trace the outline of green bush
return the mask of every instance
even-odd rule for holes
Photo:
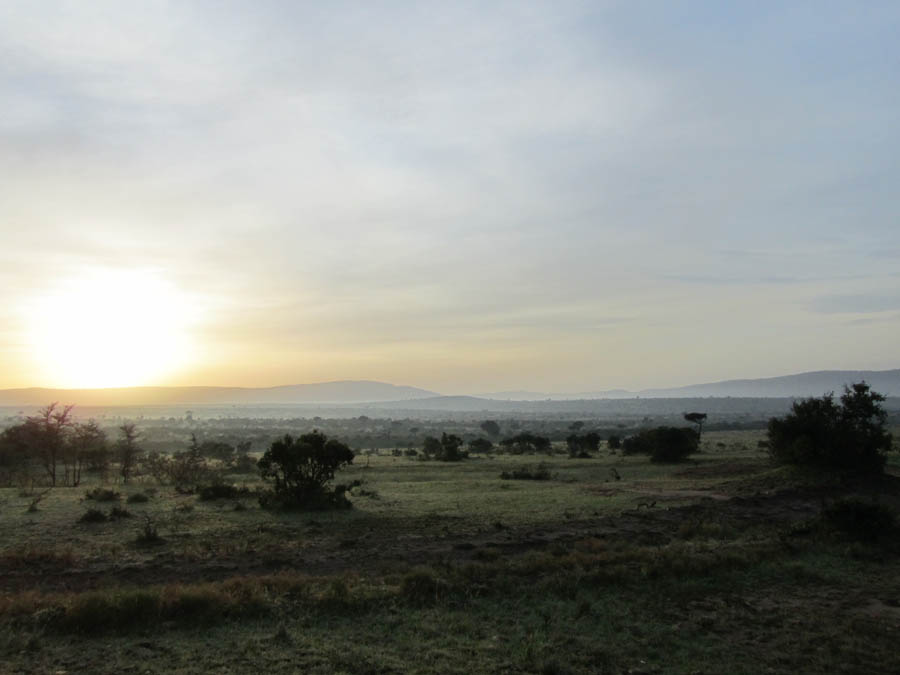
[[[121,494],[111,489],[97,487],[91,490],[86,491],[85,495],[85,499],[101,502],[117,501],[121,498]]]
[[[644,454],[649,455],[652,462],[666,463],[683,461],[690,454],[697,450],[697,435],[694,429],[663,426],[642,431],[635,435],[627,438],[623,441],[622,450],[624,454]]]
[[[123,507],[117,505],[112,508],[108,516],[110,520],[115,520],[125,518],[131,518],[132,514],[128,510]]]
[[[324,509],[347,508],[351,505],[346,496],[347,486],[329,487],[336,470],[353,462],[354,452],[345,444],[315,431],[296,438],[288,435],[274,442],[259,461],[258,466],[262,478],[267,481],[274,481],[274,489],[260,494],[259,501],[261,507],[271,509]]]
[[[536,468],[526,467],[522,467],[509,471],[505,471],[501,473],[500,478],[504,480],[551,480],[551,474],[549,468],[545,463],[541,462]]]
[[[108,519],[107,515],[99,509],[94,508],[90,508],[80,517],[79,522],[88,523],[95,523],[106,522]]]
[[[835,403],[833,393],[819,398],[811,398],[795,402],[790,413],[783,418],[771,418],[768,427],[768,448],[771,458],[777,463],[878,474],[883,472],[887,453],[891,448],[892,437],[886,430],[887,414],[880,405],[886,397],[871,391],[865,381],[845,388],[839,406]]]
[[[239,488],[230,484],[225,484],[218,483],[204,486],[200,490],[198,496],[201,501],[210,501],[220,499],[235,499],[240,497],[249,495],[250,491],[246,488]]]
[[[844,498],[826,506],[821,515],[821,521],[826,528],[831,531],[853,540],[872,543],[888,537],[893,538],[896,532],[896,517],[893,511],[883,505],[855,498]]]
[[[131,495],[127,499],[127,503],[145,503],[149,501],[149,497],[143,493],[136,493]]]

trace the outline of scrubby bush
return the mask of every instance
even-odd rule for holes
[[[96,523],[105,522],[109,519],[102,510],[94,508],[90,508],[80,517],[79,521],[85,523]]]
[[[135,493],[131,495],[127,498],[127,503],[145,503],[149,501],[149,498],[146,494],[138,492],[140,493]]]
[[[769,455],[776,463],[870,473],[882,473],[886,460],[886,454],[891,448],[892,436],[886,430],[887,415],[880,404],[886,399],[883,395],[873,392],[864,381],[845,388],[839,406],[835,403],[833,393],[820,397],[794,402],[791,413],[782,418],[771,418],[768,427]]]
[[[136,543],[143,545],[151,545],[161,543],[163,540],[158,531],[158,526],[154,517],[149,514],[144,514],[144,522],[138,533],[136,539]]]
[[[895,513],[885,506],[878,503],[866,501],[856,498],[840,499],[825,507],[821,515],[822,524],[829,530],[851,539],[871,543],[887,538],[894,538],[897,528],[896,517]]]
[[[590,458],[592,452],[596,452],[599,450],[600,436],[595,432],[590,432],[583,435],[571,434],[566,439],[567,448],[570,458]]]
[[[504,480],[551,480],[551,474],[549,468],[545,463],[542,462],[533,468],[527,466],[518,468],[511,471],[503,471],[499,477]]]
[[[440,440],[430,436],[425,438],[423,445],[423,453],[426,459],[434,459],[440,461],[459,461],[468,457],[468,452],[462,450],[463,439],[456,435],[443,432]]]
[[[116,501],[121,498],[121,494],[111,489],[97,487],[91,490],[88,490],[85,494],[86,499],[98,502],[105,502]]]
[[[233,499],[249,495],[250,491],[246,488],[239,488],[230,484],[218,483],[214,483],[200,488],[198,495],[201,501],[210,501],[220,499]]]
[[[512,437],[506,438],[500,441],[500,446],[507,450],[510,454],[523,454],[546,453],[552,452],[552,444],[549,438],[533,434],[529,432],[523,432]]]
[[[610,435],[607,440],[607,444],[608,448],[612,450],[619,449],[621,446],[621,438],[617,435]]]
[[[117,506],[112,507],[108,516],[110,520],[115,520],[125,518],[131,518],[132,514],[125,508],[117,505]]]
[[[488,439],[480,437],[470,441],[468,446],[469,448],[469,452],[473,453],[486,454],[491,452],[493,448],[493,442]]]
[[[346,508],[351,505],[345,494],[347,486],[329,487],[336,470],[353,462],[354,453],[346,444],[334,439],[329,439],[322,433],[315,431],[297,438],[287,435],[273,443],[258,462],[261,477],[267,481],[274,481],[274,489],[261,494],[259,500],[262,507],[289,509],[293,508],[316,509]]]
[[[683,461],[690,454],[697,450],[697,436],[693,429],[661,426],[655,428],[642,431],[625,439],[622,448],[624,454],[647,454],[653,462],[667,463]]]

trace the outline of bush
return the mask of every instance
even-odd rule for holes
[[[335,471],[353,462],[354,452],[345,444],[315,431],[295,439],[290,434],[274,442],[257,463],[261,477],[267,481],[274,481],[274,489],[261,494],[259,498],[260,505],[264,508],[290,509],[295,508],[318,509],[346,508],[351,505],[345,494],[347,486],[338,486],[332,489],[328,485],[334,477]]]
[[[143,493],[136,493],[131,495],[127,499],[127,503],[145,503],[149,501],[149,497]]]
[[[121,494],[111,489],[97,487],[92,490],[88,490],[85,494],[85,499],[101,502],[117,501],[121,498]]]
[[[162,538],[158,533],[158,527],[154,518],[148,514],[144,514],[144,523],[139,531],[135,542],[142,545],[151,545],[163,542]]]
[[[110,511],[108,518],[111,520],[115,520],[123,518],[131,518],[132,514],[126,509],[120,506],[114,506]]]
[[[454,434],[448,434],[444,431],[440,440],[429,436],[424,439],[423,446],[423,453],[426,459],[435,459],[441,461],[459,461],[468,457],[468,452],[461,450],[463,442],[462,439]]]
[[[105,522],[109,519],[102,510],[94,508],[90,508],[80,517],[79,522],[88,523],[96,523]]]
[[[827,394],[821,398],[812,398],[794,402],[791,413],[783,418],[771,418],[768,427],[769,455],[776,463],[879,474],[883,472],[887,453],[891,448],[892,436],[885,430],[887,415],[880,404],[886,397],[871,391],[865,381],[845,388],[839,406],[835,403],[833,393]]]
[[[566,438],[567,448],[570,458],[590,458],[592,452],[596,452],[599,450],[600,436],[595,432],[590,432],[584,435],[572,434]]]
[[[856,498],[844,498],[836,501],[825,508],[821,515],[822,524],[830,530],[852,539],[865,542],[875,542],[886,537],[893,537],[896,530],[896,516],[891,510],[880,504],[866,501]]]
[[[500,446],[506,449],[510,454],[523,454],[546,453],[552,452],[552,444],[549,438],[533,434],[529,432],[523,432],[509,438],[506,438],[500,441]]]
[[[201,501],[210,501],[220,499],[233,499],[248,495],[250,491],[246,488],[239,488],[230,484],[215,483],[210,485],[203,486],[200,490],[198,496]]]
[[[504,480],[551,480],[551,472],[545,463],[541,462],[536,468],[525,467],[521,467],[510,472],[505,471],[501,473],[500,478]]]
[[[482,454],[486,454],[491,452],[493,448],[493,443],[488,439],[481,437],[469,441],[469,452]]]
[[[695,431],[689,428],[682,428],[661,426],[653,429],[644,430],[633,436],[626,438],[622,445],[623,454],[645,454],[650,456],[651,461],[662,463],[676,462],[683,461],[686,457],[697,449],[697,435]]]

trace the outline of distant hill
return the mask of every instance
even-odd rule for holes
[[[691,385],[673,388],[643,390],[638,394],[642,397],[655,398],[711,397],[797,397],[820,396],[833,390],[838,396],[845,385],[865,380],[875,391],[888,396],[900,396],[900,369],[880,371],[817,371],[769,378],[732,380],[713,383]]]
[[[321,383],[292,385],[262,388],[212,387],[140,387],[97,389],[60,389],[36,388],[0,390],[0,406],[24,406],[45,405],[51,402],[74,403],[80,406],[130,406],[183,404],[188,405],[237,404],[348,403],[392,401],[401,401],[438,396],[435,392],[416,388],[373,381],[337,381]]]
[[[250,405],[333,404],[339,406],[354,404],[370,404],[381,409],[451,410],[466,411],[491,410],[553,410],[594,409],[593,401],[624,399],[701,398],[782,398],[818,396],[830,391],[840,394],[844,385],[864,380],[876,391],[889,396],[900,397],[900,369],[881,371],[822,371],[759,379],[744,379],[638,391],[613,390],[579,393],[545,393],[529,391],[498,392],[481,396],[445,396],[422,389],[373,381],[342,381],[261,388],[213,387],[147,387],[100,389],[55,389],[37,388],[0,390],[0,406],[42,406],[51,402],[74,403],[79,406]],[[567,406],[555,405],[567,401]]]
[[[900,369],[881,371],[820,371],[768,378],[732,380],[667,388],[646,389],[638,391],[629,391],[621,389],[589,392],[557,393],[526,391],[508,391],[483,394],[482,398],[503,401],[559,401],[630,398],[638,397],[647,398],[741,397],[748,398],[775,398],[819,396],[831,391],[840,394],[844,385],[864,380],[877,392],[890,396],[900,396]]]

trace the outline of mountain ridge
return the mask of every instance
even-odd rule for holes
[[[21,388],[0,390],[0,406],[24,406],[45,405],[50,402],[75,403],[81,406],[114,405],[196,405],[227,404],[232,405],[329,403],[340,404],[362,403],[395,404],[399,407],[407,401],[428,401],[428,406],[436,405],[440,399],[447,405],[465,400],[468,406],[475,405],[475,401],[565,401],[640,398],[791,398],[818,396],[830,391],[840,393],[844,385],[864,380],[876,391],[888,396],[900,396],[900,369],[878,371],[846,370],[815,371],[764,378],[727,380],[676,387],[645,389],[634,392],[620,389],[578,393],[544,393],[519,390],[476,396],[463,395],[447,396],[420,388],[369,380],[348,380],[254,388],[242,387],[187,386],[179,387],[131,387],[100,389]]]

